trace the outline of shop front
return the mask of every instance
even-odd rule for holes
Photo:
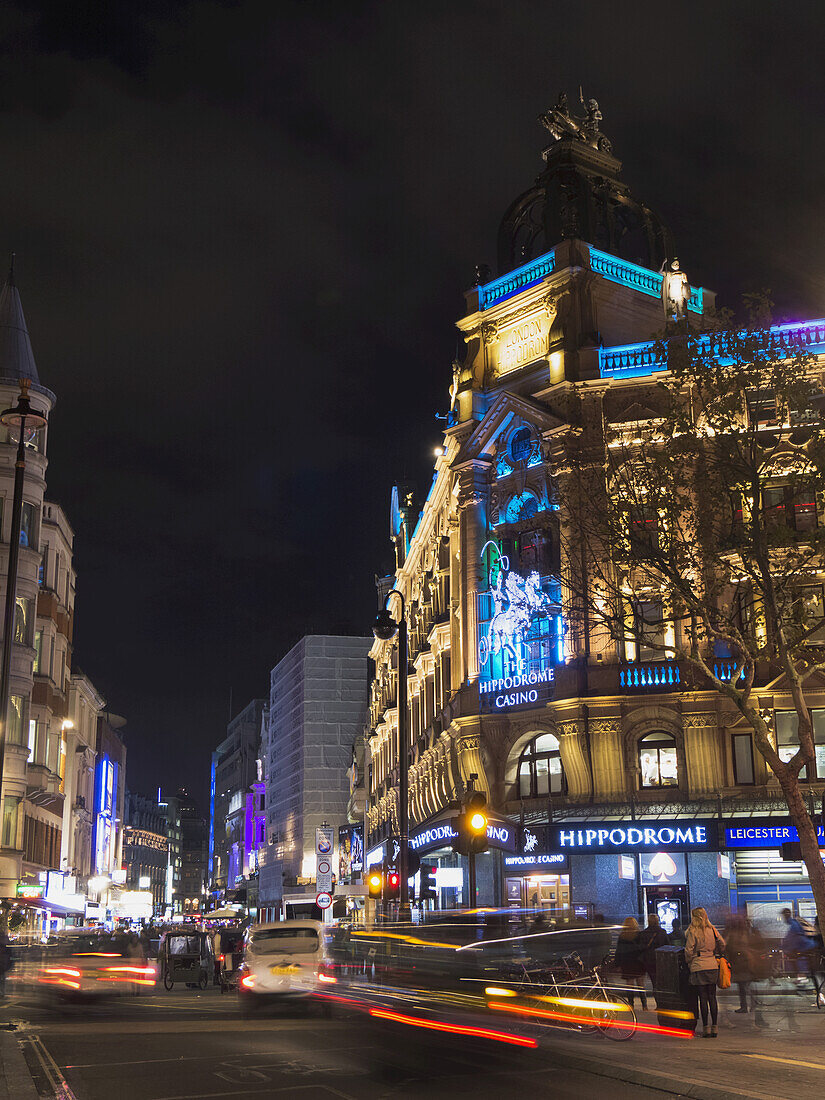
[[[687,923],[692,906],[703,905],[720,920],[728,913],[729,892],[727,860],[721,859],[716,819],[641,819],[634,821],[584,821],[558,822],[535,829],[525,829],[523,860],[536,856],[565,861],[555,864],[521,865],[521,902],[531,908],[536,899],[543,909],[555,890],[559,902],[566,894],[571,917],[603,917],[609,922],[620,922],[630,915],[642,920],[655,913],[669,933],[675,920]],[[508,876],[508,899],[517,891]],[[520,866],[505,859],[506,870]],[[533,853],[526,851],[527,844],[535,844]],[[538,834],[534,843],[530,836]]]
[[[568,858],[565,854],[546,850],[546,840],[547,826],[524,830],[525,848],[524,854],[503,854],[506,906],[512,909],[541,911],[549,918],[558,921],[567,921],[571,914],[570,872]]]
[[[437,818],[412,828],[409,841],[410,852],[421,861],[421,868],[410,879],[410,892],[421,911],[458,909],[469,905],[468,859],[455,852],[451,844],[459,836],[451,823],[458,811],[452,810]],[[487,829],[488,850],[476,856],[476,878],[479,904],[496,905],[501,904],[500,887],[500,853],[514,853],[517,846],[518,825],[505,819],[490,818]],[[397,866],[399,847],[397,838],[392,837],[367,851],[365,859],[367,868],[378,865]]]
[[[797,915],[813,922],[816,912],[807,872],[802,862],[782,860],[781,845],[798,840],[798,833],[788,817],[743,818],[726,819],[722,826],[722,839],[731,862],[730,902],[732,910],[741,909],[766,934],[778,938],[785,933],[781,912],[788,907]],[[820,848],[825,848],[825,829],[820,825],[818,829]]]

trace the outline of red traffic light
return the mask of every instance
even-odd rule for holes
[[[400,880],[398,873],[391,873],[388,877],[388,884],[391,888],[398,887]]]

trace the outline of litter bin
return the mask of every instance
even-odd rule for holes
[[[656,975],[655,992],[658,1022],[662,1026],[694,1032],[697,1021],[697,996],[694,987],[690,985],[688,968],[685,960],[683,948],[674,946],[664,946],[656,949]]]

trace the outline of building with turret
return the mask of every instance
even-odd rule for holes
[[[604,912],[610,918],[659,912],[666,927],[698,903],[722,915],[738,903],[769,914],[788,904],[810,911],[811,893],[802,864],[780,861],[779,841],[789,821],[777,782],[754,747],[750,731],[715,690],[687,689],[677,661],[667,658],[668,612],[652,596],[635,608],[649,627],[650,646],[614,640],[564,616],[571,597],[565,586],[580,567],[559,501],[570,470],[569,443],[585,438],[600,462],[610,441],[657,417],[656,382],[665,366],[657,356],[655,340],[664,327],[663,270],[675,257],[671,234],[663,220],[629,190],[592,101],[584,119],[573,116],[562,97],[542,118],[551,135],[538,179],[508,206],[498,232],[498,272],[480,268],[457,325],[464,351],[453,366],[447,427],[428,496],[419,510],[408,487],[392,491],[391,510],[396,569],[391,582],[406,598],[410,654],[407,756],[410,780],[410,845],[436,869],[437,907],[490,903],[546,910],[561,918]],[[398,830],[397,649],[395,641],[375,641],[365,764],[367,865],[381,861]],[[451,820],[472,781],[501,825],[478,861],[478,894],[470,898],[466,859],[453,853]],[[685,303],[687,323],[697,328],[715,300],[711,291],[693,287]],[[792,708],[786,689],[759,684],[779,729]],[[799,325],[798,341],[816,356],[825,355],[825,321]],[[819,800],[825,781],[816,764],[807,779],[810,798]],[[825,719],[824,692],[811,690],[810,706]]]

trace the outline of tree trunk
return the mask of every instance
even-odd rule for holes
[[[825,930],[825,865],[820,852],[816,826],[807,811],[800,787],[799,778],[787,769],[782,769],[784,774],[776,774],[781,786],[790,812],[791,819],[798,833],[804,863],[807,870],[819,920],[819,927]]]

